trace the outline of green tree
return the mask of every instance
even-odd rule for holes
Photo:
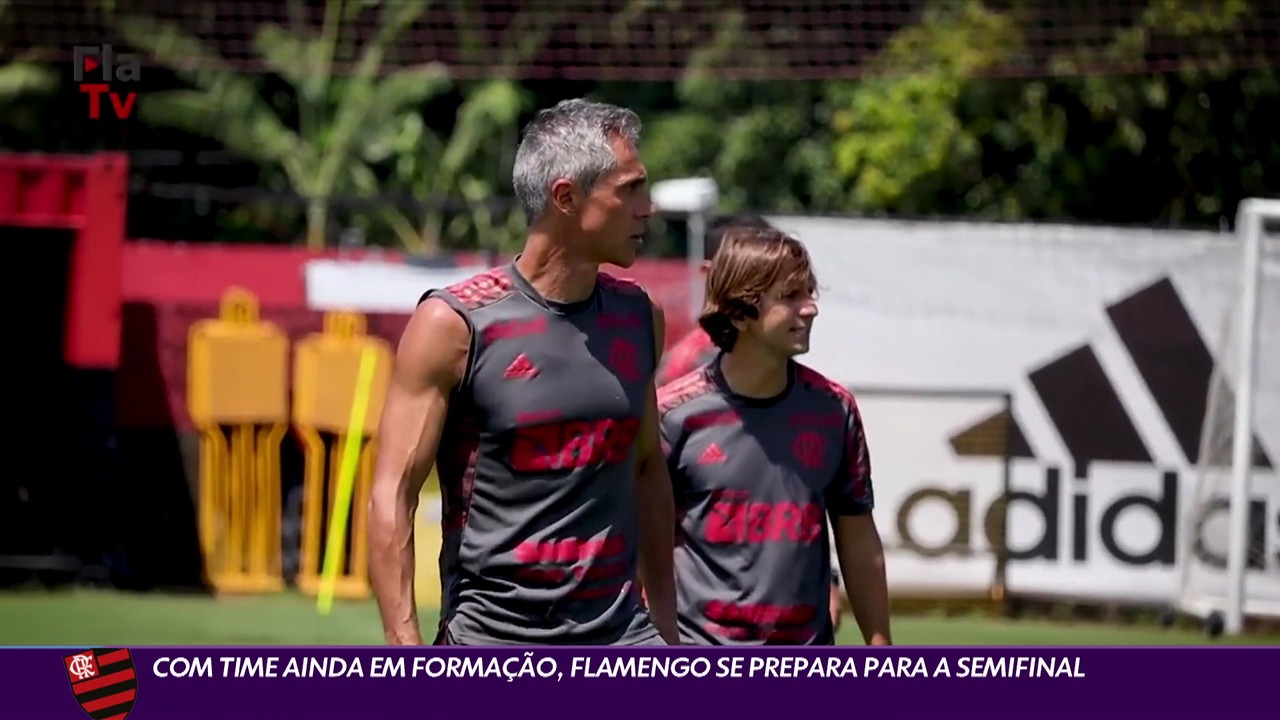
[[[450,239],[455,245],[504,238],[521,229],[499,220],[494,205],[510,186],[510,169],[516,143],[518,120],[530,101],[518,83],[506,80],[489,80],[467,88],[450,133],[439,132],[430,127],[420,113],[406,113],[379,133],[366,135],[359,150],[362,163],[352,166],[357,191],[368,197],[384,194],[409,195],[419,200],[419,210],[413,214],[388,203],[376,214],[395,233],[404,247],[428,256],[439,252]],[[467,204],[468,212],[449,213],[445,200]]]
[[[446,4],[458,33],[454,41],[464,65],[489,65],[488,79],[460,84],[461,103],[454,112],[451,125],[408,113],[379,137],[372,137],[360,154],[366,163],[358,169],[357,188],[366,197],[382,193],[415,197],[418,207],[413,213],[388,205],[377,214],[406,246],[428,255],[448,247],[482,247],[489,250],[513,250],[524,240],[525,218],[511,201],[511,171],[520,132],[520,119],[532,105],[532,95],[516,78],[516,70],[546,45],[549,35],[565,13],[554,5],[515,14],[501,37],[492,38],[479,30],[487,26],[475,5],[465,0],[452,0]]]
[[[748,55],[768,57],[770,51],[746,32],[746,16],[738,9],[722,9],[718,15],[716,36],[695,54],[680,81],[674,87],[673,110],[651,113],[631,101],[637,94],[631,86],[607,88],[604,93],[641,110],[648,123],[641,147],[650,173],[656,178],[704,175],[714,177],[722,188],[722,210],[762,209],[793,211],[839,203],[840,187],[831,171],[830,132],[825,129],[825,112],[820,84],[796,81],[780,82],[724,81],[722,71]],[[664,31],[678,35],[684,30],[674,26]]]
[[[1241,71],[1239,49],[1247,46],[1238,27],[1251,10],[1244,0],[1211,3],[1159,0],[1150,4],[1134,26],[1116,31],[1109,46],[1061,54],[1050,61],[1054,76],[1026,80],[994,77],[988,71],[1021,59],[1020,23],[1027,22],[1035,4],[1015,2],[1002,14],[976,3],[937,6],[919,25],[902,30],[877,60],[867,80],[830,84],[836,169],[850,191],[844,210],[905,214],[955,214],[1006,219],[1083,219],[1112,222],[1213,224],[1243,196],[1265,193],[1280,181],[1280,146],[1271,139],[1280,121],[1280,88],[1273,70]],[[1161,44],[1172,40],[1187,51],[1188,62],[1173,73],[1135,73]]]
[[[523,240],[524,220],[521,212],[511,212],[511,172],[518,140],[520,118],[531,108],[532,96],[516,79],[516,69],[542,47],[565,11],[551,7],[519,12],[509,23],[503,36],[495,40],[478,30],[486,25],[475,16],[481,11],[465,0],[451,0],[447,5],[458,31],[455,43],[465,65],[490,65],[490,78],[460,85],[461,100],[448,127],[416,113],[404,115],[378,132],[365,134],[359,155],[364,164],[355,166],[357,188],[366,196],[382,194],[411,196],[419,201],[416,213],[388,204],[376,213],[406,247],[429,256],[448,246],[511,250]]]
[[[50,92],[58,86],[58,74],[51,68],[28,57],[21,57],[0,66],[0,103],[9,103],[23,96]],[[6,26],[10,17],[11,0],[0,0],[0,27]]]
[[[942,196],[968,186],[980,186],[983,176],[981,137],[985,122],[968,123],[961,110],[971,79],[1013,58],[1022,46],[1013,19],[990,10],[978,1],[960,4],[943,4],[930,8],[918,25],[901,30],[873,62],[864,81],[829,83],[827,99],[832,108],[831,123],[836,136],[832,148],[835,171],[848,185],[847,209],[863,212],[889,212],[905,214],[930,214],[938,210]]]
[[[1085,53],[1063,54],[1053,66],[1062,79],[1034,84],[1035,96],[1056,102],[1023,103],[1013,120],[1011,136],[1038,140],[1033,131],[1056,114],[1059,142],[1041,148],[1034,162],[1024,164],[1022,176],[1036,182],[1011,184],[1007,195],[1029,215],[1078,214],[1124,221],[1214,225],[1245,196],[1270,192],[1280,183],[1280,146],[1274,141],[1275,127],[1280,126],[1280,83],[1273,68],[1250,70],[1249,43],[1239,29],[1253,10],[1245,0],[1214,2],[1158,0],[1148,5],[1136,26],[1116,31],[1113,40],[1102,52],[1102,59],[1114,66],[1135,67],[1169,41],[1185,49],[1187,59],[1175,71],[1153,74],[1088,75],[1082,71],[1099,58]],[[1048,190],[1053,177],[1068,179],[1061,190]]]
[[[293,189],[306,200],[307,247],[318,248],[325,246],[330,202],[337,191],[350,187],[358,170],[362,137],[381,134],[450,84],[445,67],[436,64],[403,68],[384,73],[387,49],[426,10],[426,0],[400,0],[380,4],[380,21],[372,38],[360,45],[344,30],[369,3],[352,0],[327,0],[322,25],[317,31],[307,26],[301,2],[290,2],[291,26],[265,25],[256,32],[254,47],[260,61],[293,88],[293,97],[285,99],[263,97],[261,77],[238,72],[200,41],[171,24],[136,16],[123,16],[118,23],[125,39],[175,71],[193,88],[162,92],[139,99],[139,115],[145,121],[216,139],[229,150],[268,169],[282,172]],[[351,58],[351,71],[338,74],[334,66]]]

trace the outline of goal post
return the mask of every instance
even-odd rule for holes
[[[1253,449],[1252,445],[1257,385],[1255,381],[1258,359],[1258,332],[1260,321],[1260,300],[1263,271],[1262,252],[1266,219],[1280,219],[1280,201],[1248,199],[1239,208],[1237,225],[1242,233],[1242,302],[1240,346],[1241,350],[1236,409],[1233,429],[1231,498],[1230,505],[1228,559],[1228,598],[1224,629],[1229,634],[1238,634],[1242,631],[1247,559],[1250,544],[1248,528],[1249,482],[1253,469]]]
[[[1246,199],[1238,208],[1236,226],[1237,271],[1216,349],[1217,358],[1207,400],[1191,500],[1179,556],[1181,568],[1176,605],[1179,610],[1208,620],[1211,632],[1242,633],[1246,616],[1280,616],[1280,528],[1270,514],[1280,512],[1280,476],[1273,465],[1280,461],[1274,454],[1280,411],[1280,303],[1280,217],[1280,200]]]

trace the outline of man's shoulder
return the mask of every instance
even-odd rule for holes
[[[659,414],[664,417],[682,412],[690,407],[697,400],[711,395],[715,388],[713,383],[704,368],[698,368],[676,378],[657,389],[657,402]]]
[[[632,279],[619,277],[600,270],[597,275],[599,285],[604,291],[621,296],[637,298],[649,301],[650,297],[648,293],[640,283]]]
[[[805,392],[812,393],[817,399],[838,404],[841,410],[847,413],[856,415],[858,411],[856,397],[851,389],[808,366],[797,363],[797,381]]]
[[[509,273],[505,267],[497,267],[472,275],[445,287],[431,290],[423,294],[420,302],[433,297],[451,298],[455,304],[466,310],[475,310],[494,303],[512,294],[515,290],[515,286]]]

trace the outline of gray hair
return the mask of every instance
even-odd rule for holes
[[[539,218],[546,212],[552,183],[561,178],[570,180],[587,190],[592,189],[598,181],[616,167],[616,159],[612,144],[614,138],[620,136],[633,143],[638,143],[643,126],[637,114],[626,108],[579,99],[560,101],[552,108],[541,110],[525,128],[514,160],[513,177],[514,192],[530,222]]]

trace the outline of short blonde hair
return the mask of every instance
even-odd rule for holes
[[[811,292],[816,289],[816,279],[807,250],[796,237],[772,228],[733,227],[724,234],[708,272],[704,305],[698,322],[717,347],[730,352],[736,343],[738,332],[732,322],[758,317],[761,304],[770,292],[778,291],[785,294],[800,288]]]

